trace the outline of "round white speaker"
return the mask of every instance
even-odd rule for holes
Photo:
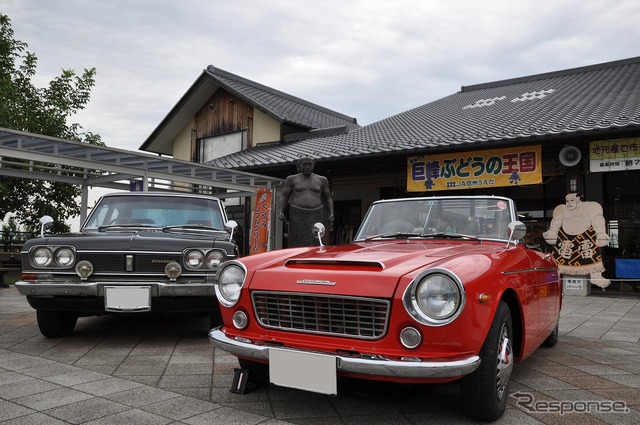
[[[566,146],[560,151],[559,156],[559,160],[561,164],[568,167],[576,165],[580,162],[582,156],[581,152],[577,147],[573,146]]]

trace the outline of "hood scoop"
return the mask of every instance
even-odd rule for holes
[[[349,268],[359,268],[365,270],[379,271],[385,269],[385,265],[381,261],[345,259],[331,258],[323,259],[321,258],[294,258],[286,261],[284,265],[285,267],[298,268],[296,267],[311,268],[323,269],[340,267]]]

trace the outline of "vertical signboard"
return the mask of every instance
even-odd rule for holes
[[[257,193],[254,212],[252,221],[251,234],[250,255],[267,251],[269,233],[271,209],[271,200],[272,194],[269,189],[259,189]]]
[[[407,166],[407,191],[414,192],[468,189],[480,189],[505,186],[538,184],[542,182],[541,146],[526,146],[500,149],[408,157]]]

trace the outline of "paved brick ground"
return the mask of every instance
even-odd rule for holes
[[[370,385],[351,381],[341,382],[337,398],[271,386],[255,389],[244,396],[229,392],[236,361],[232,356],[216,351],[207,340],[207,318],[176,316],[171,317],[81,318],[73,335],[62,339],[46,339],[39,333],[34,312],[15,288],[0,289],[0,423],[145,424],[286,424],[468,424],[475,423],[461,413],[458,384],[424,386]],[[558,345],[550,350],[542,348],[515,369],[510,387],[509,408],[498,424],[638,424],[640,418],[640,297],[614,296],[599,291],[588,297],[565,297]],[[563,414],[546,412],[560,406],[564,409],[592,410],[586,413],[567,412]],[[602,412],[607,407],[625,407],[625,413]]]

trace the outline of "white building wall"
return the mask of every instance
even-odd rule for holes
[[[173,142],[173,158],[181,160],[190,161],[192,160],[191,156],[192,134],[192,130],[194,126],[193,118],[180,132]]]
[[[279,141],[281,137],[280,134],[280,123],[265,114],[256,108],[254,108],[253,117],[253,142],[254,146],[261,143]]]

